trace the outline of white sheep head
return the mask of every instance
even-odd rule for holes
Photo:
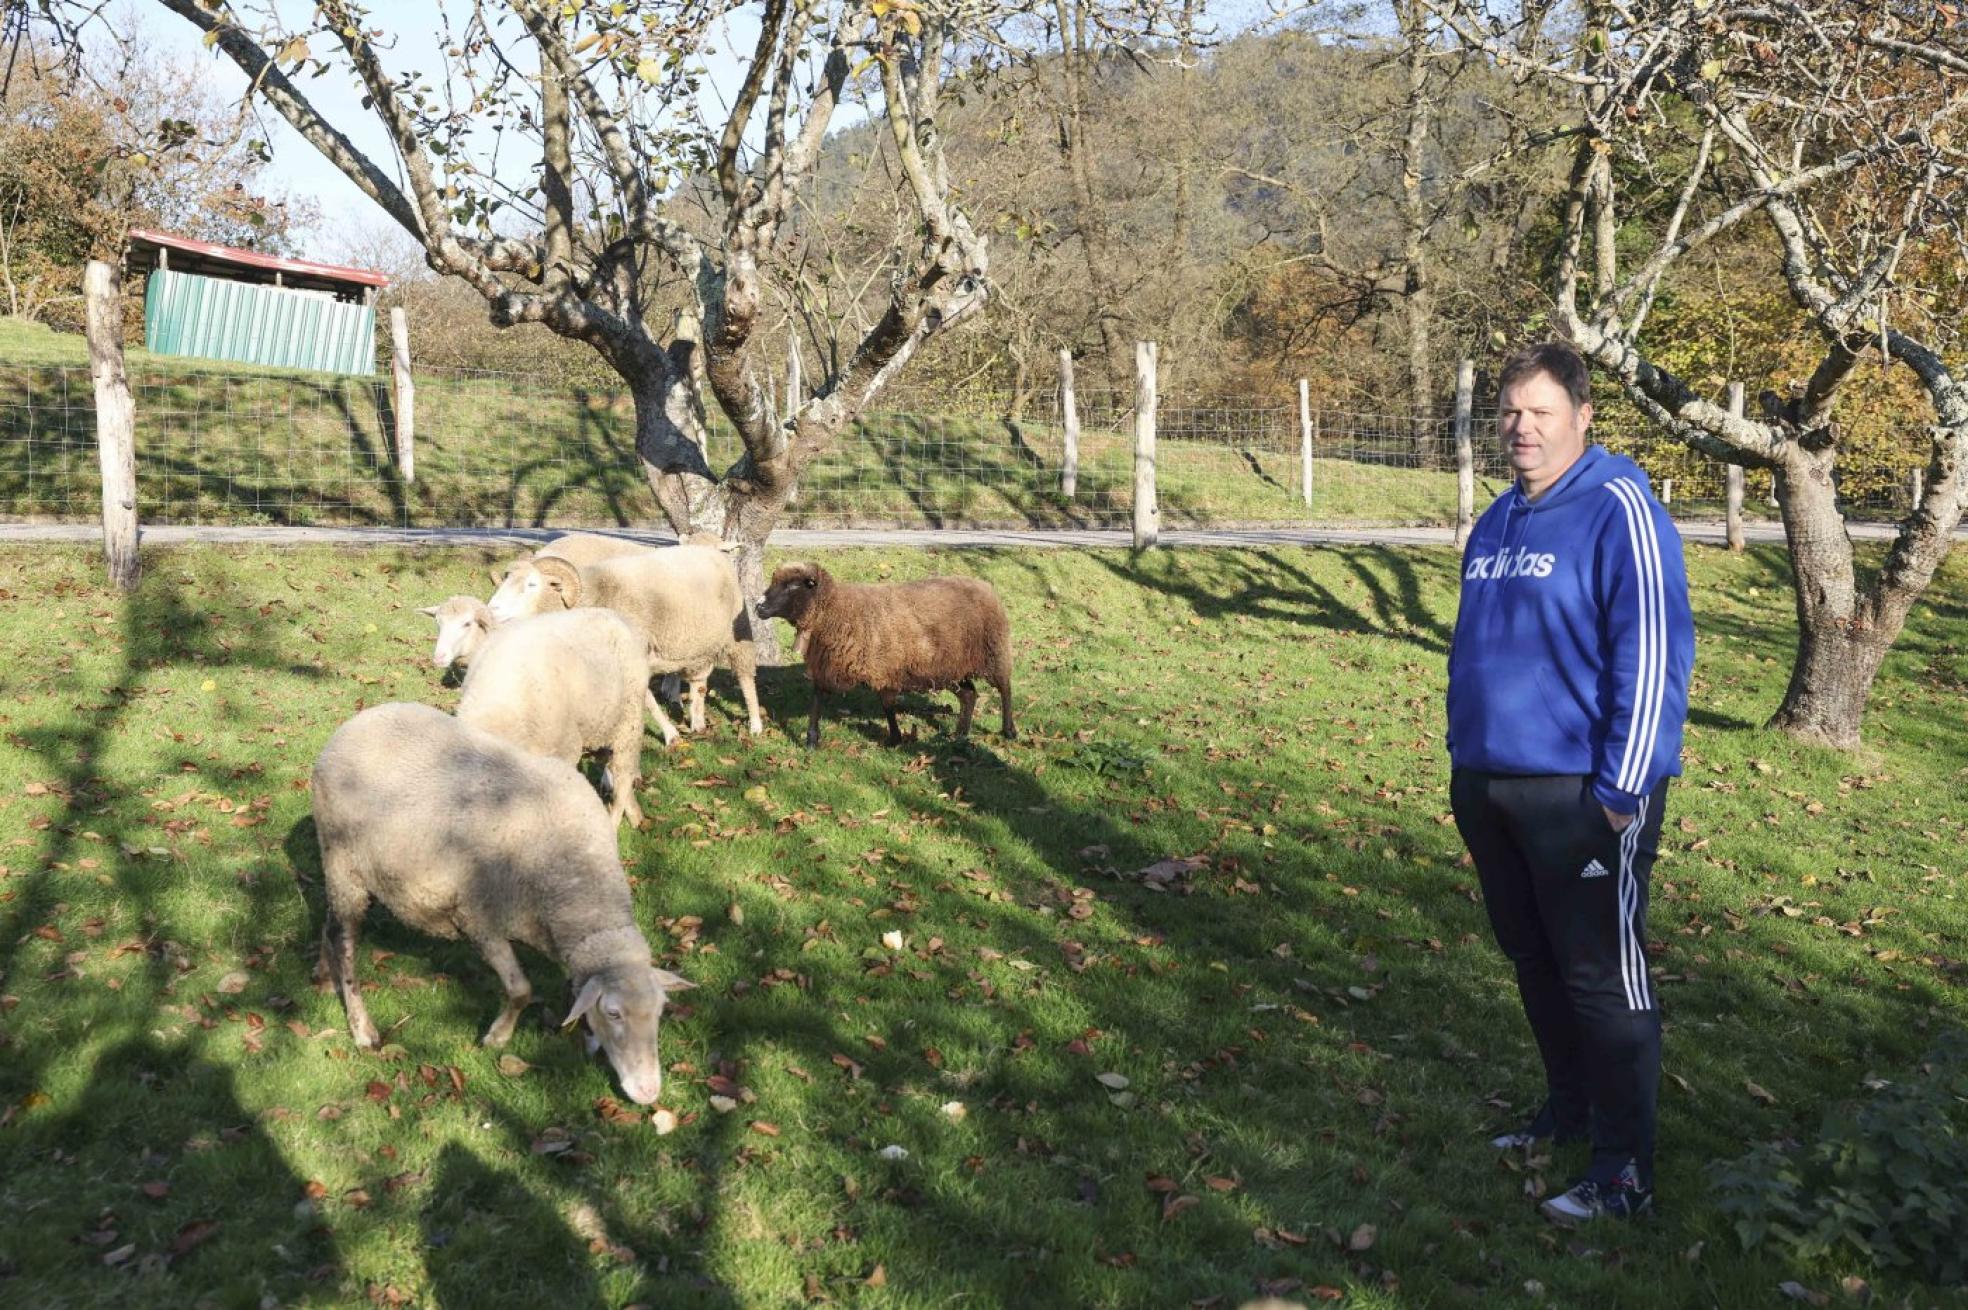
[[[483,645],[496,621],[487,605],[473,596],[455,595],[435,606],[421,608],[419,612],[436,620],[439,628],[431,662],[437,669],[465,668]]]
[[[499,586],[487,604],[496,622],[504,622],[580,605],[582,586],[579,570],[566,561],[551,556],[517,561],[493,575]]]
[[[654,1104],[660,1096],[663,1079],[659,1047],[659,1028],[668,993],[693,988],[695,984],[672,972],[650,965],[633,965],[601,971],[586,978],[562,1027],[568,1027],[585,1017],[592,1039],[607,1055],[625,1094],[638,1105]]]

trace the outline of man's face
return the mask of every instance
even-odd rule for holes
[[[1540,371],[1512,383],[1500,393],[1497,418],[1499,437],[1510,464],[1528,492],[1534,494],[1552,484],[1583,454],[1592,414],[1592,405],[1574,406],[1566,390],[1551,374]]]

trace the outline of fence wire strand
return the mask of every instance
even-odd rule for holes
[[[544,385],[513,374],[429,370],[415,375],[416,480],[404,482],[396,463],[392,388],[386,378],[236,371],[152,361],[131,366],[137,423],[139,517],[150,523],[597,527],[651,524],[660,518],[635,453],[635,415],[628,395],[606,389]],[[1125,526],[1132,518],[1135,393],[1088,388],[1076,396],[1079,435],[1076,494],[1062,493],[1066,422],[1059,394],[967,398],[961,406],[900,397],[854,424],[806,470],[783,522],[790,526]],[[1310,413],[1311,502],[1305,500],[1304,435],[1295,396],[1228,400],[1169,393],[1157,398],[1157,503],[1167,526],[1313,522],[1454,523],[1458,501],[1452,418],[1318,406]],[[92,382],[83,365],[0,368],[0,517],[83,521],[100,515]],[[1636,415],[1616,404],[1603,407],[1594,438],[1638,461],[1675,513],[1710,516],[1722,513],[1726,467],[1648,431]],[[1842,508],[1854,516],[1901,516],[1910,509],[1917,452],[1907,451],[1904,466],[1876,471]],[[1471,420],[1478,511],[1509,485],[1491,411],[1479,409]],[[742,452],[734,431],[714,414],[705,441],[712,468],[729,467]],[[1770,474],[1747,472],[1745,514],[1772,516]]]

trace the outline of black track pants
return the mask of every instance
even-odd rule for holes
[[[1637,1159],[1642,1178],[1651,1187],[1661,1050],[1660,1015],[1644,952],[1649,876],[1657,855],[1667,784],[1663,779],[1622,834],[1614,832],[1584,776],[1515,776],[1456,769],[1451,781],[1451,803],[1457,825],[1474,861],[1497,942],[1515,967],[1522,1004],[1539,1048],[1562,1133],[1590,1128],[1594,1173],[1615,1169]]]

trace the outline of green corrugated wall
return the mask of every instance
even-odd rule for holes
[[[157,269],[149,275],[146,293],[146,344],[151,353],[227,360],[366,376],[375,372],[374,307],[330,299],[325,295]]]

